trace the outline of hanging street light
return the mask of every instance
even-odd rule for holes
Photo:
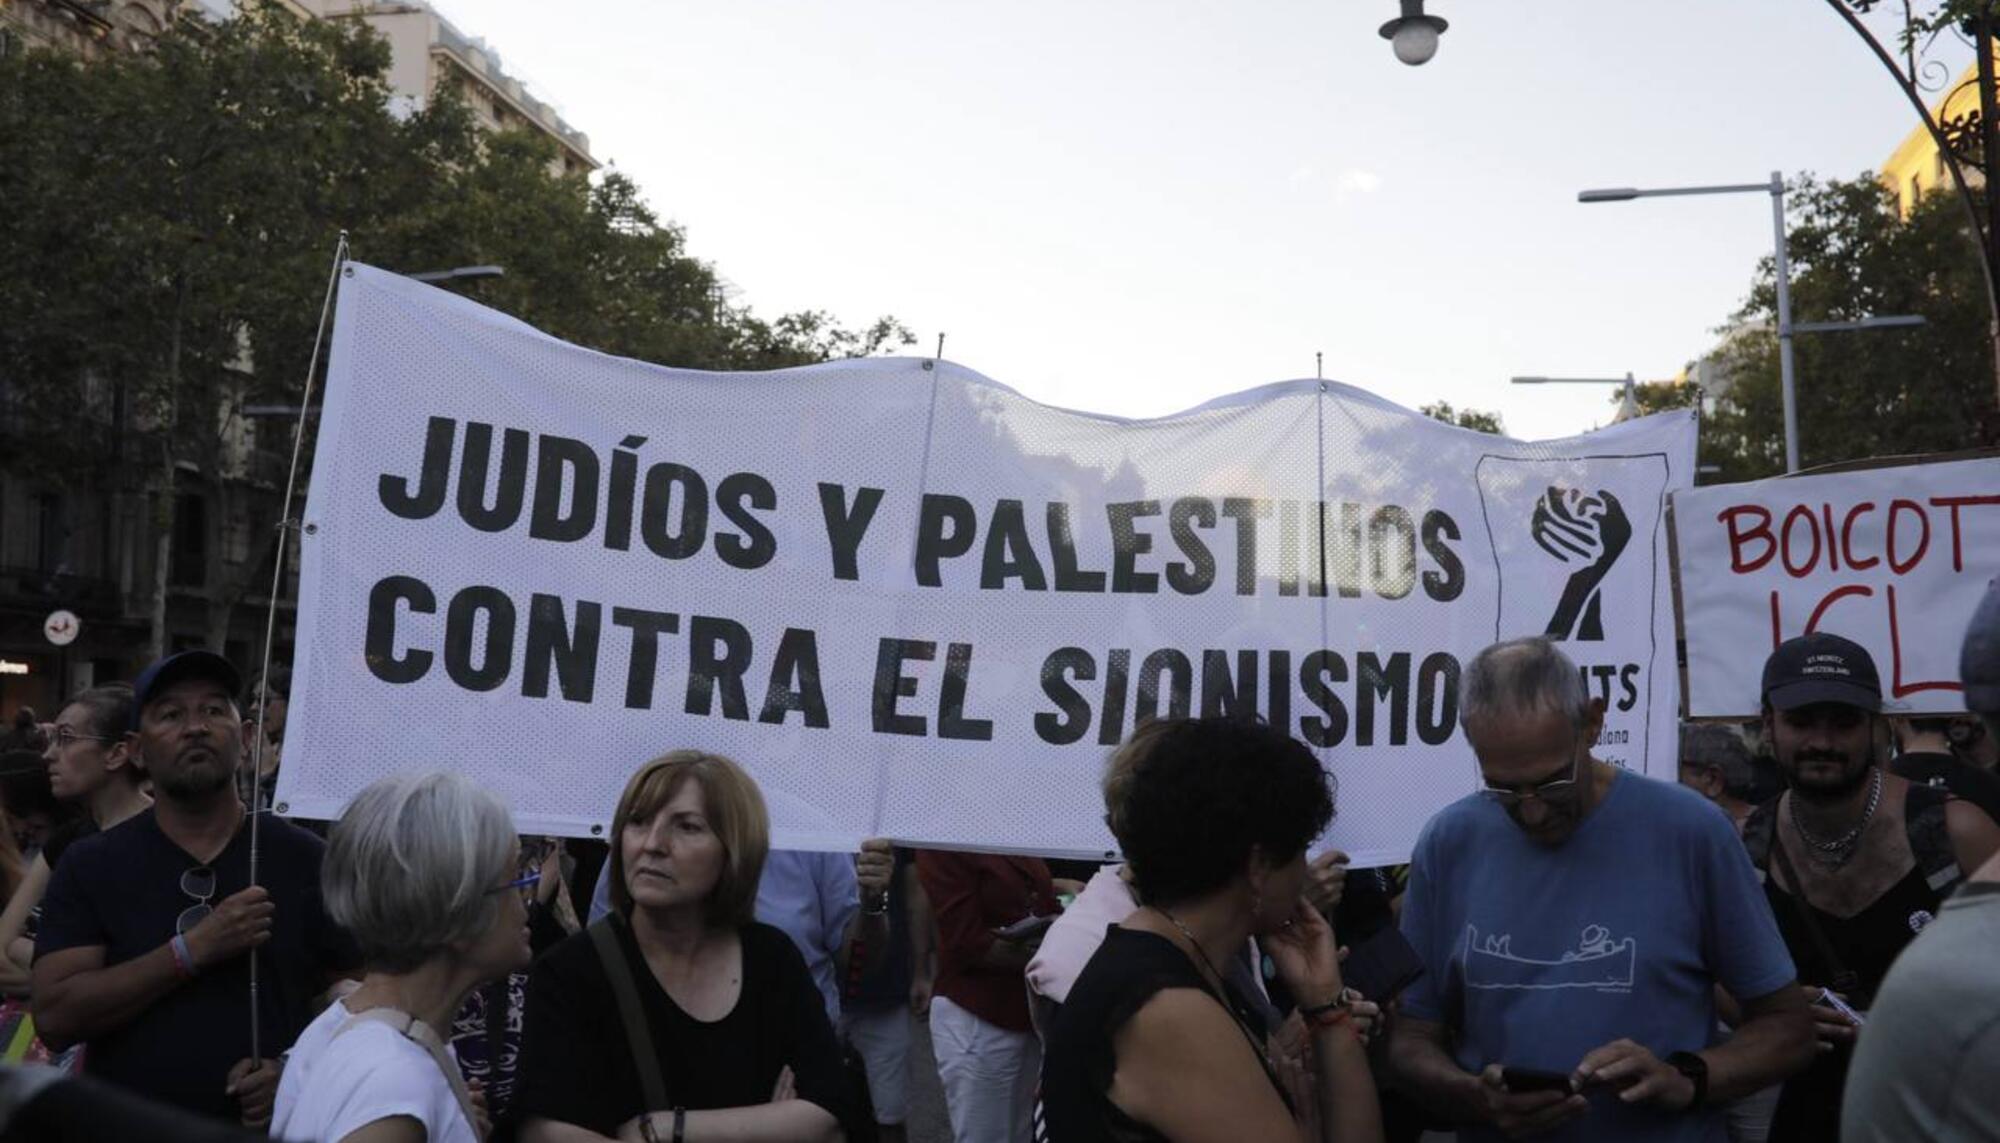
[[[1435,55],[1441,33],[1447,29],[1448,23],[1442,18],[1426,15],[1423,10],[1425,0],[1401,0],[1401,16],[1382,25],[1378,34],[1391,41],[1396,58],[1407,65],[1416,66],[1426,63]]]

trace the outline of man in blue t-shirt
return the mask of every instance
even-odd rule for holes
[[[1391,1056],[1402,1083],[1434,1111],[1462,1122],[1466,1141],[1539,1133],[1561,1140],[1724,1140],[1724,1125],[1711,1105],[1760,1090],[1807,1065],[1813,1054],[1812,1025],[1788,953],[1737,834],[1726,816],[1688,789],[1623,772],[1589,754],[1603,724],[1604,700],[1589,698],[1578,668],[1548,639],[1532,637],[1489,646],[1468,664],[1460,688],[1461,721],[1484,788],[1438,813],[1418,840],[1400,924],[1429,970],[1405,995]],[[1744,1012],[1733,1035],[1717,1042],[1716,986],[1740,1001]],[[1551,1074],[1537,1091],[1518,1072],[1527,1069]]]

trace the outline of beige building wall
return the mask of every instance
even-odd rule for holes
[[[390,43],[392,58],[388,80],[398,99],[411,109],[422,108],[435,92],[448,86],[460,94],[481,127],[492,132],[523,128],[542,134],[558,148],[551,168],[556,174],[587,173],[600,165],[590,154],[588,137],[565,122],[553,109],[530,94],[516,77],[508,76],[491,47],[465,33],[428,6],[419,2],[379,2],[375,0],[300,0],[326,19],[357,19],[365,22]]]
[[[362,20],[387,40],[392,51],[388,82],[402,108],[421,109],[436,91],[449,85],[466,101],[479,125],[490,132],[524,128],[548,137],[558,152],[550,167],[555,174],[586,174],[601,165],[590,155],[588,136],[567,124],[555,110],[529,93],[516,77],[508,76],[491,47],[461,31],[420,0],[284,0],[283,5],[304,19]],[[105,52],[135,50],[183,15],[219,20],[234,11],[238,0],[0,0],[0,52],[46,48],[93,58]]]
[[[40,47],[93,58],[107,51],[132,50],[163,31],[174,17],[181,0],[120,0],[94,3],[83,0],[0,0],[0,53]]]
[[[1896,193],[1901,211],[1906,217],[1923,195],[1938,189],[1954,189],[1943,157],[1927,129],[1920,122],[1902,141],[1881,167],[1880,174],[1884,183]],[[1977,114],[1979,107],[1975,63],[1968,66],[1931,110],[1934,120],[1942,127],[1954,118]],[[1968,185],[1980,186],[1984,179],[1977,169],[1961,164]]]

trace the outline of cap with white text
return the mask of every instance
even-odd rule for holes
[[[1817,703],[1839,703],[1872,712],[1883,710],[1879,672],[1867,649],[1852,640],[1826,632],[1817,632],[1785,641],[1772,652],[1765,665],[1762,678],[1763,700],[1776,710],[1788,710]]]

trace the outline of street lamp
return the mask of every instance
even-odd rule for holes
[[[1884,315],[1880,316],[1869,316],[1850,321],[1797,322],[1793,326],[1794,333],[1817,333],[1846,332],[1888,328],[1918,327],[1926,324],[1926,319],[1919,315]]]
[[[1635,395],[1635,380],[1632,372],[1627,372],[1623,378],[1563,378],[1540,376],[1516,376],[1509,379],[1512,384],[1608,384],[1623,386],[1623,391],[1617,421],[1640,415]]]
[[[1448,23],[1444,19],[1427,15],[1423,12],[1424,0],[1400,0],[1401,15],[1381,26],[1378,33],[1384,38],[1390,40],[1397,59],[1407,65],[1418,66],[1427,62],[1434,56],[1438,46],[1440,34],[1447,29]]]
[[[1787,474],[1799,471],[1799,451],[1792,335],[1801,332],[1831,332],[1922,325],[1924,318],[1910,315],[1871,317],[1849,322],[1821,322],[1794,324],[1791,315],[1784,201],[1785,189],[1781,173],[1774,170],[1766,183],[1647,189],[1627,188],[1606,188],[1581,191],[1577,196],[1580,203],[1621,202],[1641,198],[1746,193],[1765,193],[1771,196],[1774,234],[1774,263],[1786,463]]]
[[[426,283],[499,277],[504,276],[505,272],[503,267],[496,265],[476,265],[436,271],[413,273],[402,275],[413,280]]]

